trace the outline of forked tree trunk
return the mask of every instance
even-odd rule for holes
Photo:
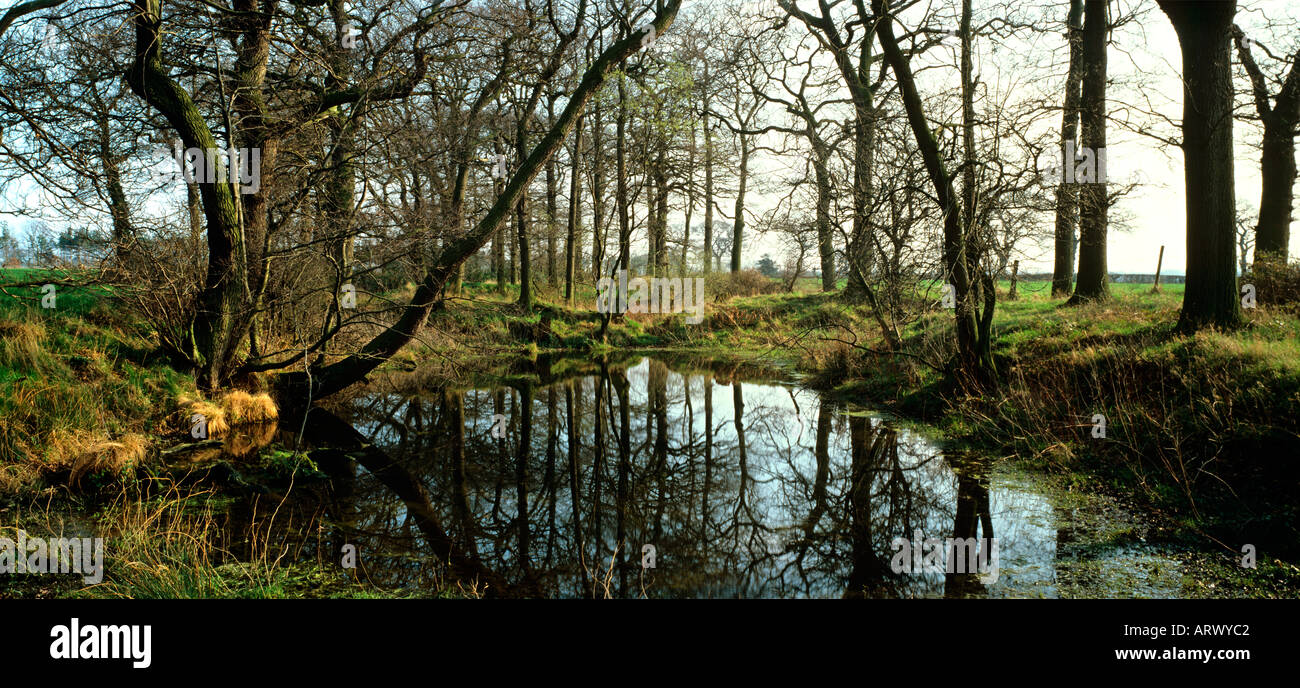
[[[204,282],[198,294],[192,328],[196,369],[201,386],[212,387],[221,383],[227,372],[223,367],[223,354],[227,349],[228,339],[237,335],[231,331],[243,298],[236,257],[237,245],[243,241],[235,188],[226,178],[198,185],[207,227],[208,264]],[[217,149],[217,142],[189,93],[171,78],[161,59],[161,0],[132,0],[132,10],[136,41],[134,62],[127,69],[126,79],[132,90],[161,114],[178,134],[184,147],[208,151]]]
[[[873,13],[877,16],[876,31],[884,54],[897,79],[908,121],[935,193],[935,197],[944,216],[943,235],[943,257],[945,273],[953,286],[956,298],[955,319],[957,350],[954,372],[960,382],[980,385],[990,383],[996,374],[988,338],[979,336],[981,331],[989,332],[987,325],[992,315],[989,290],[985,290],[985,322],[978,321],[976,315],[978,290],[973,281],[966,251],[968,239],[963,233],[961,204],[953,184],[953,177],[946,169],[937,142],[932,134],[910,66],[898,43],[893,30],[893,17],[888,8],[888,0],[872,0]],[[969,3],[963,12],[963,41],[969,41]]]

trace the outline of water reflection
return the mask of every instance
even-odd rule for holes
[[[355,543],[365,577],[388,586],[427,584],[430,575],[486,581],[495,593],[577,597],[799,597],[1050,595],[1056,542],[1048,500],[1028,489],[992,481],[984,465],[943,455],[919,434],[825,400],[814,392],[785,385],[743,382],[727,372],[671,368],[659,360],[643,359],[631,365],[606,365],[540,385],[524,381],[493,389],[373,396],[354,403],[345,422],[318,409],[308,418],[319,463],[334,476],[328,511],[335,530],[330,546]],[[891,564],[894,538],[912,538],[919,530],[925,537],[998,538],[999,576],[986,584],[973,573],[895,573]],[[656,547],[655,569],[643,569],[640,552],[646,543]],[[504,434],[491,432],[503,415]]]

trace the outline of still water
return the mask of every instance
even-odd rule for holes
[[[477,578],[499,593],[553,597],[722,597],[726,598],[1170,595],[1160,579],[1126,576],[1123,590],[1105,591],[1076,578],[1077,558],[1069,554],[1069,528],[1058,528],[1061,507],[1029,477],[990,467],[987,462],[944,452],[921,432],[831,400],[799,385],[746,377],[735,370],[682,366],[646,357],[617,365],[588,363],[542,379],[467,390],[369,394],[340,411],[334,439],[351,434],[353,451],[312,453],[332,476],[326,510],[336,554],[344,544],[356,545],[360,575],[380,585],[415,588]],[[930,571],[898,553],[898,540],[978,538],[997,555],[980,576],[974,561],[962,572]],[[1096,559],[1090,569],[1142,570],[1143,553]]]

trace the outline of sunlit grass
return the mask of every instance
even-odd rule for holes
[[[0,490],[18,489],[46,471],[81,468],[77,473],[119,470],[135,462],[143,438],[153,433],[153,423],[166,413],[173,399],[184,390],[193,388],[193,381],[154,354],[154,333],[143,323],[125,316],[103,289],[58,288],[55,309],[41,308],[39,287],[10,289],[12,296],[0,295],[0,458]],[[7,271],[0,279],[7,283],[34,277],[33,271]]]

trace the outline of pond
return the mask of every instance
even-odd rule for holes
[[[332,476],[320,507],[329,542],[318,544],[326,558],[354,553],[359,576],[383,586],[417,588],[473,577],[500,591],[548,597],[730,598],[1176,596],[1177,563],[1144,550],[1112,548],[1080,556],[1066,506],[1032,477],[974,457],[946,453],[922,431],[834,401],[797,384],[720,368],[641,358],[617,364],[579,363],[557,373],[461,391],[369,393],[326,416],[308,416],[309,436],[319,448],[311,456]]]

